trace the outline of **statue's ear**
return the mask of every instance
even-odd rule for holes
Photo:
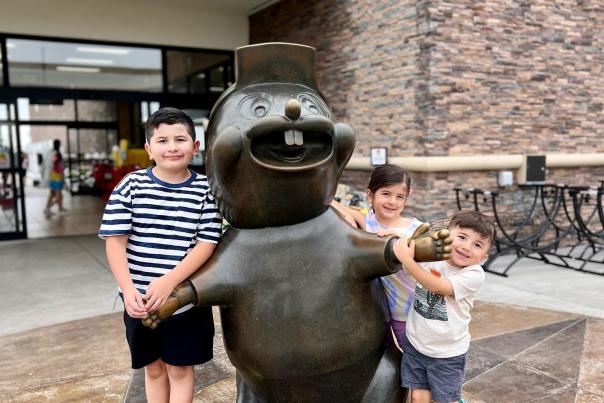
[[[356,141],[356,137],[353,129],[349,125],[342,123],[336,123],[334,128],[335,154],[339,173],[342,171],[352,155]]]

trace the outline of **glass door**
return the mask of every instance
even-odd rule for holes
[[[111,172],[109,168],[113,165],[111,158],[112,147],[118,144],[118,139],[117,130],[110,128],[87,128],[80,125],[76,128],[68,126],[67,156],[70,187],[72,194],[102,194],[103,186],[95,176],[95,172]]]
[[[21,239],[27,237],[25,214],[25,203],[23,185],[24,168],[27,162],[21,150],[17,121],[18,119],[14,100],[0,100],[0,240],[7,239]]]

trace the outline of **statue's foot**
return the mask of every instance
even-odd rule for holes
[[[245,382],[242,378],[238,371],[236,374],[237,396],[236,403],[266,403],[266,400],[261,398],[254,394],[252,390]]]
[[[400,373],[400,369],[401,357],[400,352],[386,348],[383,354],[373,378],[368,388],[361,401],[363,403],[372,403],[377,402],[392,403],[404,401],[406,390],[400,387],[401,382]]]

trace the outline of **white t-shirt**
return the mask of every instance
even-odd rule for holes
[[[469,348],[471,337],[469,332],[470,314],[476,294],[483,283],[485,276],[481,265],[473,265],[460,269],[451,265],[446,261],[419,263],[421,267],[428,271],[435,268],[443,278],[447,278],[452,284],[454,291],[454,296],[444,296],[430,292],[418,283],[416,285],[414,306],[407,322],[407,337],[416,350],[427,356],[435,358],[445,358],[457,356],[466,353]]]

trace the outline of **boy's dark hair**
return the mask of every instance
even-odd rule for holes
[[[391,164],[385,164],[376,167],[372,173],[369,183],[367,187],[370,191],[374,193],[380,188],[404,182],[407,188],[407,193],[409,193],[411,185],[411,179],[408,173],[398,166]]]
[[[155,131],[162,123],[170,125],[177,124],[183,124],[194,142],[196,139],[194,124],[191,118],[184,112],[178,109],[170,107],[164,107],[153,113],[147,120],[145,124],[145,131],[146,141],[148,144]]]
[[[448,227],[451,228],[457,227],[462,228],[467,228],[475,231],[487,239],[491,245],[495,239],[496,235],[496,230],[494,220],[490,217],[477,211],[457,211],[452,218],[449,223]]]

